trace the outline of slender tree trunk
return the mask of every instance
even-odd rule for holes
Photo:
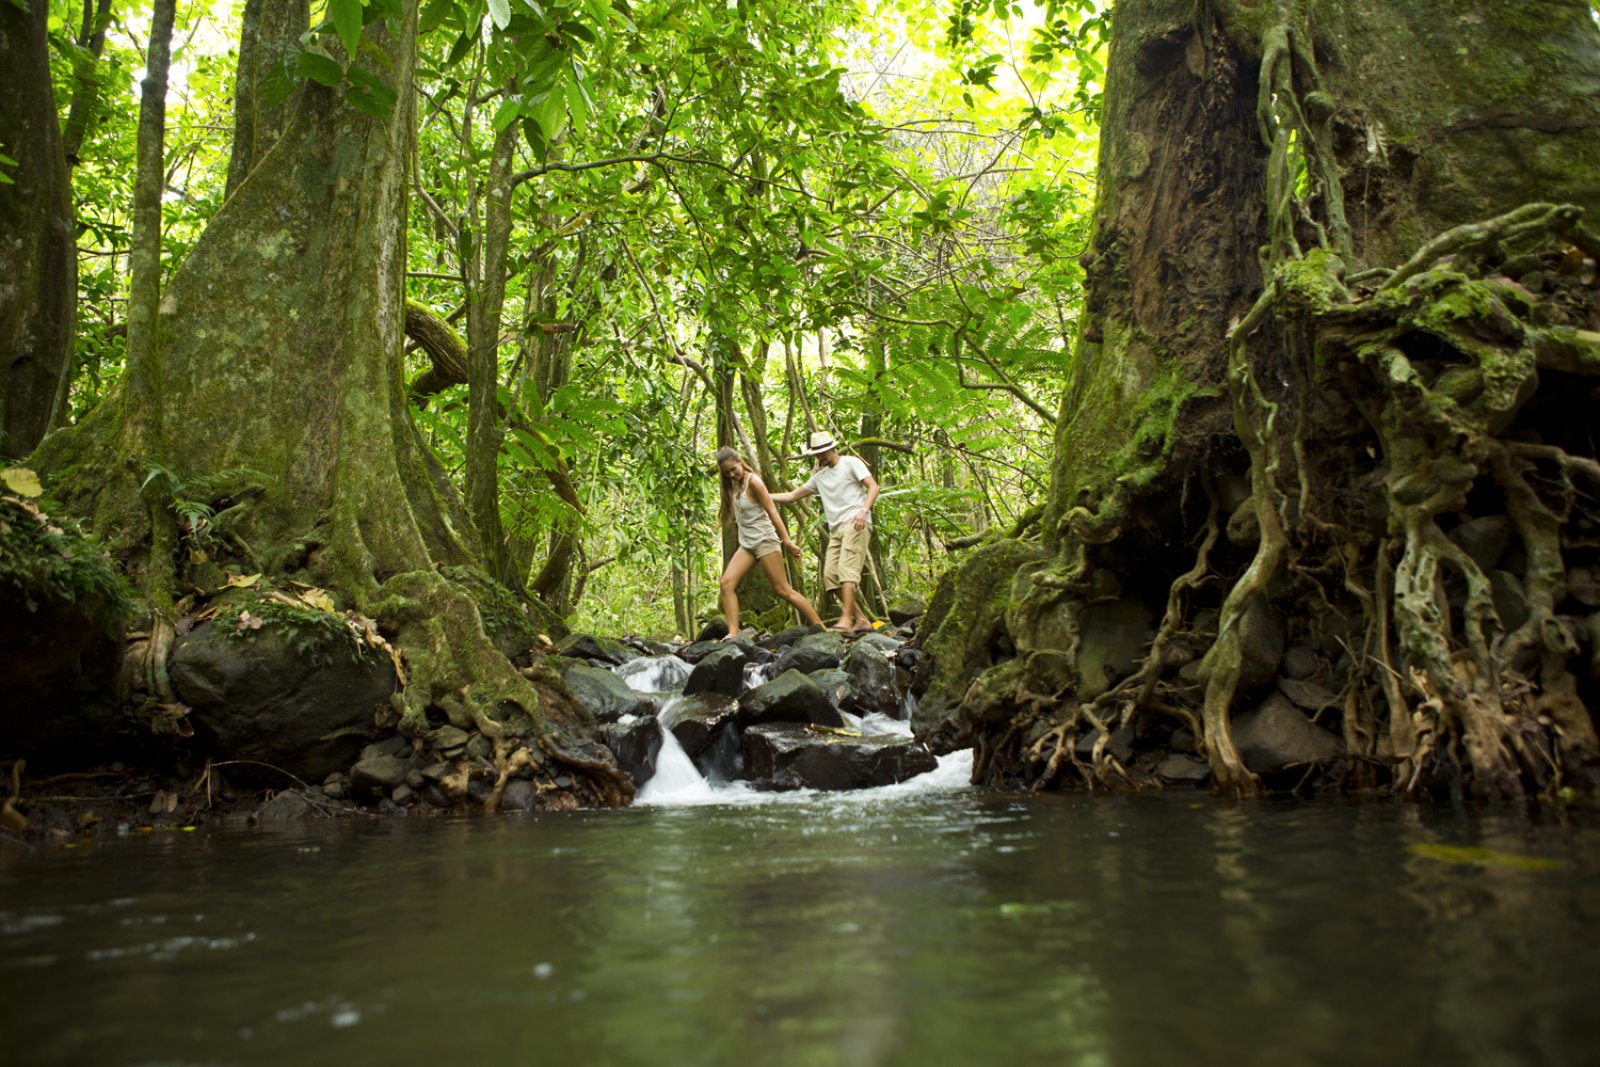
[[[77,270],[69,176],[58,128],[50,75],[46,27],[49,13],[47,0],[33,0],[25,12],[10,3],[0,4],[0,65],[9,73],[8,84],[0,99],[0,152],[16,164],[0,164],[0,301],[0,454],[7,458],[26,456],[36,446],[64,407],[73,354]]]
[[[66,123],[62,130],[63,153],[68,167],[74,167],[78,164],[81,147],[100,109],[104,78],[99,69],[99,60],[103,53],[107,26],[111,17],[112,0],[84,0],[82,25],[77,42],[84,52],[74,58],[74,88]]]
[[[520,579],[511,574],[504,529],[500,513],[498,463],[507,418],[499,399],[499,343],[507,268],[507,254],[512,223],[511,178],[518,125],[511,123],[495,139],[483,197],[482,250],[470,249],[464,275],[467,281],[469,419],[466,454],[466,492],[468,508],[481,538],[487,567],[492,575],[507,585],[520,584]]]

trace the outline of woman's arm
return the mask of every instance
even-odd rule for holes
[[[750,493],[762,507],[771,520],[785,550],[798,557],[803,555],[797,545],[792,541],[782,518],[775,504],[776,495],[769,493],[759,476],[752,476],[750,483]]]

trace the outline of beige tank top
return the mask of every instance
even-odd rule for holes
[[[740,547],[751,551],[764,542],[779,540],[777,532],[765,509],[750,494],[750,479],[748,477],[733,500],[733,505]]]

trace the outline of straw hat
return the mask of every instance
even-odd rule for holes
[[[807,447],[803,450],[802,455],[811,456],[818,455],[837,448],[836,443],[831,435],[825,431],[816,431],[809,435]]]

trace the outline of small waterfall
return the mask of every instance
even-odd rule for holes
[[[641,692],[663,692],[680,688],[691,672],[691,667],[687,662],[674,655],[660,655],[641,657],[615,667],[613,671],[633,690]]]
[[[638,805],[680,806],[716,802],[718,793],[697,768],[670,728],[677,719],[677,709],[685,700],[680,694],[667,699],[658,715],[661,732],[661,747],[656,759],[655,772],[638,791],[634,802]]]

